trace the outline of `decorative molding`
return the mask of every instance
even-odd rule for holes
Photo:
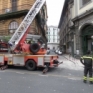
[[[93,13],[93,8],[80,15],[75,17],[75,18],[72,19],[73,23],[74,22],[81,19],[82,18]]]

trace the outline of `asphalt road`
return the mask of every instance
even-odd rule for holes
[[[83,83],[82,78],[83,72],[81,71],[65,69],[66,68],[51,68],[47,74],[46,72],[45,76],[43,73],[42,75],[42,70],[32,71],[27,71],[26,69],[22,68],[10,68],[12,69],[7,69],[3,71],[0,71],[0,93],[93,93],[93,85],[90,85],[89,82],[86,84]]]
[[[57,68],[50,68],[48,72],[46,74],[42,74],[42,70],[44,69],[38,69],[35,71],[27,71],[25,68],[21,67],[9,68],[5,70],[1,71],[0,69],[0,93],[93,93],[93,85],[90,85],[88,81],[87,84],[84,84],[82,80],[83,74],[83,70],[79,69],[75,70],[77,69],[70,69],[68,64],[68,68],[65,68],[65,66],[62,66],[62,65]],[[68,61],[63,57],[61,55],[59,58],[65,61],[66,62]],[[72,65],[73,67],[77,65]]]
[[[85,84],[83,83],[82,78],[83,72],[81,71],[65,69],[66,68],[51,68],[47,74],[46,72],[45,76],[43,73],[42,75],[42,70],[32,71],[27,71],[26,69],[22,68],[12,68],[8,69],[5,70],[1,71],[0,72],[0,93],[93,93],[93,85],[88,84],[90,83]]]

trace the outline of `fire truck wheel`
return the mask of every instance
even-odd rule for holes
[[[40,48],[39,44],[35,43],[34,43],[32,44],[31,44],[29,48],[32,53],[37,53],[38,52]]]
[[[26,63],[26,68],[31,71],[35,70],[36,69],[36,65],[35,61],[31,60],[28,60]]]

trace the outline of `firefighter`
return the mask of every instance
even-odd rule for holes
[[[84,73],[83,82],[86,83],[87,81],[87,75],[89,72],[89,80],[90,84],[93,84],[92,70],[93,62],[92,64],[93,59],[91,55],[90,56],[90,51],[87,51],[86,55],[81,57],[80,60],[81,62],[84,66]]]

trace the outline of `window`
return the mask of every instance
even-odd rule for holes
[[[53,28],[54,32],[56,29],[57,28]]]
[[[82,0],[82,5],[84,5],[91,1],[92,0]]]
[[[47,41],[50,42],[50,39]]]
[[[15,31],[18,27],[18,23],[16,21],[12,21],[9,25],[9,31],[10,33],[14,33]]]
[[[48,35],[50,35],[50,31],[48,31]]]
[[[59,41],[59,39],[57,39],[57,44]]]
[[[48,39],[50,39],[50,36],[48,36]]]
[[[55,42],[55,39],[53,37],[53,42]]]
[[[53,35],[55,35],[55,32],[53,30]]]
[[[12,9],[13,13],[15,11],[17,11],[17,0],[11,0],[12,4]]]

